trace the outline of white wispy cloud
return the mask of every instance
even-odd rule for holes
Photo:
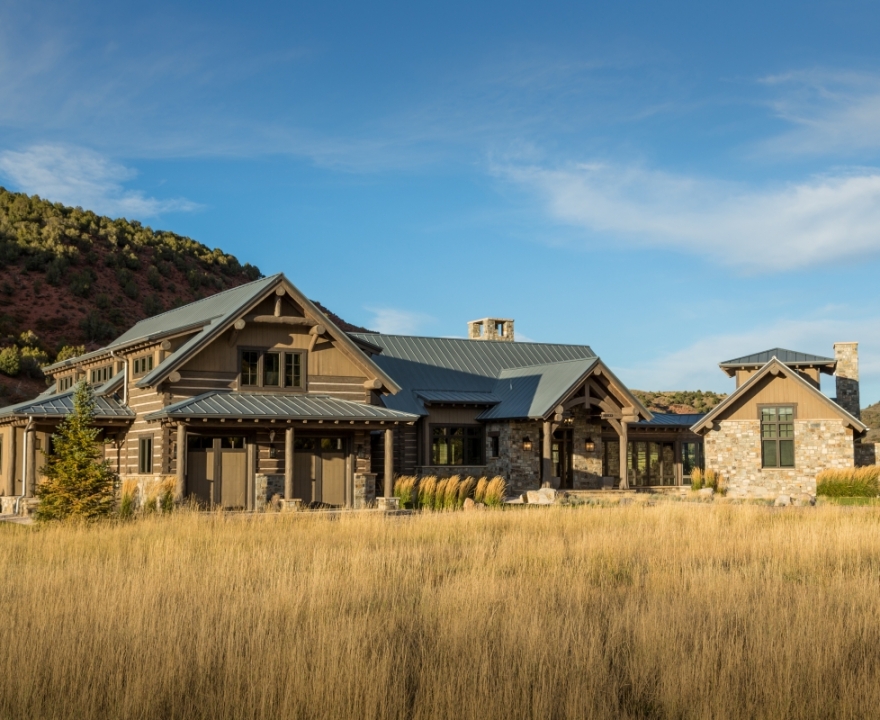
[[[387,307],[368,307],[367,310],[373,314],[373,320],[368,324],[378,332],[386,334],[415,335],[423,331],[422,328],[435,320],[430,316],[422,313]]]
[[[0,151],[0,175],[8,179],[16,189],[69,205],[80,206],[109,216],[151,217],[168,212],[192,211],[199,208],[197,204],[183,198],[161,199],[145,196],[143,192],[124,188],[123,184],[137,176],[135,171],[88,149],[63,145],[35,145],[20,151]]]
[[[545,204],[547,211],[558,221],[590,231],[605,243],[610,237],[623,244],[671,249],[706,256],[720,263],[736,266],[748,272],[769,272],[791,270],[880,251],[880,170],[858,168],[850,172],[812,177],[806,181],[761,189],[708,178],[693,177],[637,167],[597,163],[588,163],[557,168],[509,165],[495,168],[495,173],[536,193]]]

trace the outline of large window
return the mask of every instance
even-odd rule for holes
[[[152,473],[153,467],[153,440],[152,436],[143,436],[139,438],[139,473],[144,474]]]
[[[696,442],[683,442],[681,446],[682,464],[682,474],[684,478],[689,478],[695,468],[703,469],[703,455],[702,451],[703,447],[702,443]]]
[[[766,468],[791,468],[795,467],[794,452],[794,406],[780,406],[772,407],[762,406],[760,410],[762,449],[762,466]]]
[[[254,349],[242,349],[240,353],[240,387],[262,387],[300,389],[304,388],[304,352],[279,352]]]
[[[483,426],[432,426],[432,465],[484,465],[483,454],[484,443],[483,434]]]

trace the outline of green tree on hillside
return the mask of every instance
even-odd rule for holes
[[[40,500],[36,515],[39,520],[61,520],[72,518],[96,519],[108,515],[113,511],[115,500],[114,484],[115,476],[103,455],[98,438],[100,431],[93,423],[95,411],[95,399],[91,386],[83,380],[76,386],[73,398],[73,412],[65,418],[52,438],[51,452],[47,456],[46,466],[40,471],[47,479],[37,487],[37,495]]]

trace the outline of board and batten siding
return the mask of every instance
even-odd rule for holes
[[[800,383],[782,375],[776,376],[768,375],[763,378],[743,397],[734,402],[723,414],[723,420],[753,420],[758,418],[758,405],[797,405],[797,420],[838,418],[839,416],[828,404]]]

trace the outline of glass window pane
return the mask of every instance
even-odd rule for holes
[[[777,454],[777,442],[773,439],[768,441],[763,441],[763,467],[778,467]]]
[[[793,423],[784,423],[779,425],[779,436],[782,438],[793,438]]]
[[[241,382],[242,386],[257,386],[257,373],[258,353],[255,351],[242,351],[241,356]]]
[[[285,356],[285,374],[284,385],[287,387],[302,388],[301,354],[297,353],[287,353]]]
[[[263,386],[269,386],[276,387],[280,385],[280,355],[277,353],[265,353],[263,361],[263,371],[264,375]]]
[[[776,408],[763,408],[761,412],[762,412],[762,420],[766,422],[768,421],[771,422],[775,421],[776,417]]]
[[[433,430],[432,455],[432,463],[435,465],[444,465],[448,464],[448,448],[446,440],[446,428],[436,426]]]
[[[762,436],[765,438],[776,438],[777,426],[774,424],[767,424],[762,426]]]
[[[780,458],[779,467],[794,467],[794,444],[793,440],[779,440],[779,452]]]
[[[778,408],[779,418],[779,422],[791,422],[793,418],[793,408],[789,407]]]

